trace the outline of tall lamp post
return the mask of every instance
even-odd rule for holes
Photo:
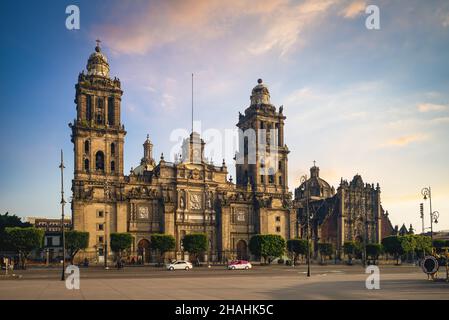
[[[430,227],[431,239],[433,242],[433,223],[437,224],[438,223],[439,213],[438,211],[432,211],[431,189],[431,187],[430,186],[428,187],[426,187],[421,190],[421,194],[423,195],[423,199],[426,200],[429,198],[430,216]]]
[[[310,237],[309,233],[310,228],[310,224],[309,203],[309,197],[310,193],[309,191],[307,175],[303,175],[305,176],[302,176],[300,181],[303,186],[303,190],[306,197],[306,231],[307,251],[307,277],[311,277],[310,262]]]
[[[104,215],[105,217],[105,225],[104,229],[105,233],[105,237],[104,242],[105,242],[104,247],[104,267],[107,271],[109,269],[108,264],[108,228],[108,219],[107,206],[107,202],[109,198],[110,189],[108,180],[106,180],[104,184],[104,191],[105,211]]]
[[[63,177],[64,164],[63,163],[63,152],[61,148],[61,160],[59,168],[60,168],[61,172],[61,202],[60,200],[61,208],[61,214],[62,212],[61,218],[61,222],[62,242],[63,252],[62,267],[62,271],[61,280],[64,281],[65,279],[65,256],[66,258],[65,242],[64,217],[64,207],[66,202],[64,199]]]

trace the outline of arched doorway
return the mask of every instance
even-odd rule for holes
[[[245,241],[243,240],[239,240],[237,243],[236,247],[237,255],[237,259],[242,260],[246,260],[248,259],[247,250],[247,245]]]
[[[146,239],[141,239],[138,243],[138,251],[137,249],[138,257],[138,261],[142,261],[145,263],[149,263],[150,261],[150,244],[148,240]]]

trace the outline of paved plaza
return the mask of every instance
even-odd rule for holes
[[[261,300],[286,299],[449,299],[449,283],[442,281],[428,281],[425,274],[416,266],[380,266],[380,290],[368,290],[365,286],[365,281],[368,275],[361,266],[342,266],[338,265],[312,266],[312,278],[306,278],[306,266],[291,267],[277,266],[256,266],[251,270],[226,270],[222,267],[206,267],[196,268],[190,271],[166,271],[162,268],[150,267],[128,267],[123,270],[104,270],[98,266],[81,270],[80,290],[68,290],[60,279],[60,271],[56,269],[32,269],[16,272],[22,275],[21,280],[0,280],[0,299],[33,299],[162,299],[166,300],[189,299],[199,300],[210,299],[250,299]]]

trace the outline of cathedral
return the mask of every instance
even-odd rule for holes
[[[184,140],[179,161],[169,162],[161,155],[157,163],[154,157],[152,144],[149,135],[143,143],[143,155],[139,165],[124,174],[124,148],[126,131],[121,119],[121,84],[119,78],[111,78],[108,60],[98,43],[87,62],[87,72],[82,71],[75,86],[76,118],[69,125],[71,129],[71,140],[74,145],[74,177],[72,183],[72,220],[74,229],[89,232],[89,246],[77,259],[87,258],[92,261],[104,261],[105,245],[109,247],[109,235],[114,232],[128,232],[134,237],[130,256],[147,263],[157,258],[150,248],[151,235],[155,233],[171,234],[176,240],[176,251],[169,253],[169,258],[188,259],[188,253],[183,250],[182,239],[187,234],[201,232],[208,236],[208,249],[202,257],[203,261],[225,261],[229,259],[252,259],[248,247],[250,238],[256,234],[276,234],[288,239],[304,236],[304,214],[305,194],[301,186],[295,190],[295,200],[288,188],[288,149],[284,141],[284,120],[283,107],[276,108],[271,102],[268,88],[260,78],[250,94],[250,105],[239,116],[237,126],[239,130],[239,149],[236,154],[236,183],[229,178],[226,163],[217,166],[205,160],[204,151],[205,144],[198,133],[193,132]],[[330,241],[339,249],[345,240],[361,240],[361,224],[368,227],[369,240],[378,242],[389,233],[390,223],[380,204],[380,188],[364,184],[359,175],[349,184],[343,180],[337,192],[319,177],[319,169],[314,166],[307,184],[311,209],[315,212],[312,221],[312,241]]]

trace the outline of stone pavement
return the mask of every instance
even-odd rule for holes
[[[81,277],[80,290],[67,290],[63,281],[58,280],[57,273],[51,273],[51,278],[39,278],[27,279],[27,272],[22,280],[0,280],[0,299],[58,299],[162,299],[166,300],[189,299],[199,300],[210,299],[249,299],[260,300],[283,299],[443,299],[449,299],[449,283],[441,281],[439,282],[427,281],[425,275],[416,268],[396,268],[381,270],[380,290],[368,290],[364,287],[367,274],[360,268],[328,266],[324,268],[315,268],[311,278],[306,277],[304,267],[299,269],[268,267],[246,271],[198,270],[175,272],[160,270],[155,271],[149,270],[147,276],[135,277],[133,270],[127,270],[129,276],[124,275],[114,276],[113,270],[107,277],[101,277],[105,270],[90,271],[90,276]]]

